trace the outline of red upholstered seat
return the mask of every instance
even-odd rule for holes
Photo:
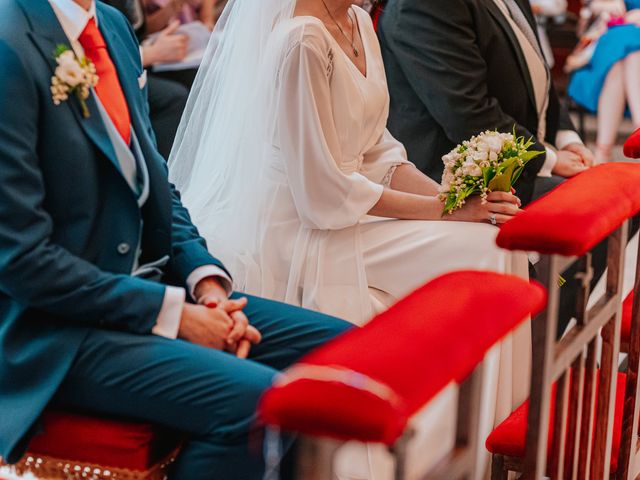
[[[512,250],[536,251],[545,254],[556,254],[568,256],[579,256],[584,254],[605,238],[629,218],[640,212],[640,165],[631,163],[608,163],[591,169],[567,181],[542,198],[528,206],[523,213],[504,225],[497,238],[498,246]]]
[[[623,151],[625,156],[629,158],[640,158],[640,129],[638,129],[628,138],[624,145]]]
[[[519,407],[490,434],[486,442],[486,447],[491,453],[501,455],[518,458],[523,458],[525,454],[525,443],[529,404],[528,400]],[[624,404],[624,397],[626,382],[626,374],[618,372],[616,391],[615,410],[613,434],[611,468],[612,472],[616,471],[621,440],[622,430],[622,419]],[[552,444],[555,411],[555,383],[552,392],[548,445],[550,449]],[[598,382],[596,382],[596,393],[598,386]]]
[[[629,341],[631,336],[631,326],[633,303],[634,295],[632,290],[626,298],[623,303],[622,308],[621,331],[621,341],[624,343]]]
[[[181,439],[180,435],[148,424],[121,420],[115,420],[56,411],[49,411],[44,414],[42,420],[43,425],[42,432],[35,436],[28,449],[28,455],[39,455],[79,462],[139,471],[146,471],[158,462],[164,460],[179,444]]]
[[[404,430],[408,418],[453,380],[458,381],[466,377],[483,357],[486,351],[531,313],[536,313],[544,306],[546,296],[542,287],[516,277],[484,272],[459,272],[438,278],[413,293],[360,329],[354,329],[305,357],[299,364],[290,369],[262,399],[259,412],[265,423],[306,434],[393,444]]]

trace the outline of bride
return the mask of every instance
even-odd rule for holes
[[[232,271],[238,289],[328,313],[362,324],[376,312],[430,279],[448,271],[463,269],[510,270],[511,254],[495,246],[496,224],[504,223],[519,211],[519,199],[510,193],[494,192],[484,204],[474,197],[460,210],[442,218],[443,203],[437,198],[438,185],[409,163],[403,146],[386,131],[389,96],[378,42],[368,14],[349,0],[230,0],[219,22],[197,78],[170,159],[170,173],[201,232]]]

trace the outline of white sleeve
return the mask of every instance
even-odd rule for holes
[[[370,180],[376,183],[383,184],[389,173],[393,171],[397,166],[404,164],[410,164],[407,158],[407,154],[403,145],[393,137],[386,128],[377,143],[365,153],[361,172]]]
[[[157,318],[156,324],[152,329],[152,333],[156,335],[163,336],[170,339],[177,339],[182,312],[184,306],[186,291],[182,288],[167,286],[161,309]]]
[[[187,278],[186,282],[189,294],[194,301],[195,299],[195,290],[199,282],[204,279],[210,277],[214,277],[226,291],[229,296],[233,289],[233,284],[232,280],[226,272],[218,266],[212,265],[205,265],[195,269]]]
[[[570,144],[574,143],[583,144],[583,142],[579,134],[572,130],[559,130],[556,136],[556,147],[561,150]]]
[[[549,146],[545,146],[546,148],[546,158],[544,163],[537,176],[540,177],[551,177],[554,168],[558,160],[557,153],[554,149]]]
[[[305,225],[318,229],[340,229],[354,225],[378,202],[384,189],[382,185],[373,182],[358,172],[346,173],[338,168],[342,153],[333,117],[332,100],[330,90],[327,55],[321,48],[303,41],[292,48],[284,60],[280,74],[277,140],[298,214]]]

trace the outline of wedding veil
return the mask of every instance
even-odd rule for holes
[[[213,254],[223,261],[234,277],[237,288],[246,288],[247,270],[256,267],[250,252],[256,252],[260,234],[259,227],[260,209],[263,205],[262,184],[267,136],[275,121],[275,71],[269,71],[268,65],[274,64],[267,59],[275,53],[267,51],[268,39],[275,25],[293,16],[296,0],[229,0],[213,33],[187,103],[169,160],[169,176],[183,196],[183,201]]]

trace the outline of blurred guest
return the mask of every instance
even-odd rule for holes
[[[227,0],[140,0],[146,14],[146,33],[148,37],[143,41],[143,46],[152,45],[157,39],[157,34],[178,23],[175,33],[186,39],[186,50],[180,59],[173,61],[164,61],[154,64],[153,72],[159,77],[180,82],[190,89],[193,84],[201,59],[209,40],[210,34],[224,7]]]
[[[184,86],[178,82],[151,74],[148,78],[148,95],[150,110],[150,118],[157,140],[158,150],[166,160],[169,156],[175,135],[190,91]],[[145,44],[141,49],[143,65],[146,68],[158,63],[175,62],[182,60],[186,53],[186,46],[188,39],[183,35],[175,34],[180,23],[174,22],[156,36],[155,41]],[[146,31],[146,18],[141,0],[101,0],[118,9],[125,15],[132,25],[139,39],[143,39]]]
[[[567,0],[531,0],[531,6],[536,18],[537,27],[537,31],[540,42],[546,61],[550,68],[553,68],[555,61],[549,39],[547,33],[547,26],[550,21],[556,21],[563,22],[567,7]]]
[[[200,21],[212,30],[218,18],[222,8],[227,0],[144,0],[145,8],[148,15],[148,27],[150,34],[161,30],[174,20],[177,19],[183,24]]]
[[[469,137],[487,129],[497,129],[507,133],[515,128],[515,134],[536,140],[533,149],[547,152],[530,162],[517,185],[518,194],[525,202],[550,189],[566,177],[571,177],[587,169],[593,163],[593,155],[584,145],[575,130],[567,111],[560,103],[536,34],[536,23],[528,1],[521,0],[389,0],[380,19],[379,32],[391,96],[388,128],[406,147],[411,161],[433,178],[439,180],[443,170],[441,156]]]
[[[640,128],[640,87],[638,83],[640,72],[640,0],[596,0],[582,11],[588,25],[575,52],[568,59],[567,68],[574,71],[569,86],[568,93],[576,102],[588,110],[598,113],[597,152],[597,160],[601,162],[610,161],[612,157],[612,151],[617,139],[618,129],[628,106],[634,126]]]

